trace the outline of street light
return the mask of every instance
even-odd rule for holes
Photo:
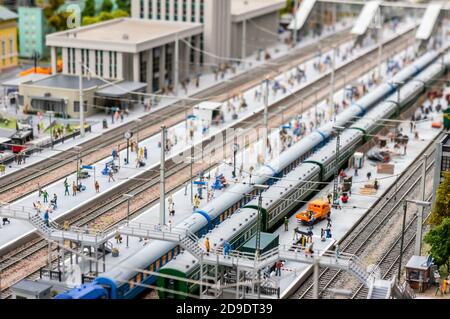
[[[262,209],[262,193],[263,191],[268,189],[269,187],[268,185],[256,184],[254,185],[255,189],[259,191],[258,207],[257,222],[256,238],[255,251],[255,257],[258,261],[260,257],[260,251],[261,229],[261,217],[260,217]],[[258,299],[260,299],[260,295],[261,285],[260,281],[261,275],[259,267],[258,268]]]
[[[239,150],[240,146],[238,145],[240,144],[234,143],[232,147],[233,147],[234,160],[233,162],[234,166],[233,164],[233,170],[232,175],[234,179],[236,176],[236,155]]]
[[[127,152],[126,163],[128,166],[129,162],[129,141],[133,134],[129,131],[128,131],[124,133],[124,137],[127,141]]]
[[[74,146],[74,148],[77,152],[76,169],[76,185],[78,188],[79,176],[79,168],[80,154],[82,147],[80,146]]]
[[[338,172],[340,157],[340,133],[346,129],[343,127],[337,126],[333,126],[333,130],[335,130],[337,134],[336,141],[336,157],[335,166],[334,177],[333,198],[333,208],[337,208],[338,204]]]
[[[48,111],[45,113],[49,116],[50,124],[50,128],[51,140],[51,144],[52,148],[54,147],[53,136],[52,118],[53,114],[54,116],[54,111]]]
[[[123,194],[123,197],[127,199],[127,226],[129,226],[130,208],[130,200],[135,196],[131,194]],[[126,246],[128,249],[129,245],[129,237],[127,234],[126,241]]]
[[[398,278],[397,276],[398,281],[400,281],[402,265],[403,250],[404,240],[404,236],[406,219],[407,207],[407,203],[412,203],[425,208],[431,206],[431,202],[426,201],[414,200],[405,199],[403,203],[403,212],[402,231],[401,235],[400,252],[399,259],[398,274]]]

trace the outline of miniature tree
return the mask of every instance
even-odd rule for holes
[[[447,269],[447,272],[450,271],[450,218],[444,218],[440,224],[440,225],[435,227],[431,229],[424,239],[425,242],[431,245],[430,253],[433,258],[436,265],[440,267],[440,266],[445,265]]]
[[[112,0],[103,0],[101,8],[102,13],[103,12],[111,12],[113,7],[113,5],[111,1]]]
[[[436,195],[436,199],[432,211],[430,218],[430,224],[435,225],[439,225],[444,218],[450,218],[450,171],[445,171],[447,172],[443,172],[443,178],[437,190]]]

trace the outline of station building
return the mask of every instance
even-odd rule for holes
[[[185,22],[200,23],[204,26],[200,41],[197,46],[206,51],[205,60],[210,63],[220,63],[220,57],[229,58],[241,58],[249,56],[258,49],[274,44],[277,39],[277,32],[279,25],[279,11],[286,6],[286,0],[132,0],[131,13],[134,18]],[[242,43],[247,43],[246,47],[242,50]]]

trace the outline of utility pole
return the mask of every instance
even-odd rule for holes
[[[333,120],[335,123],[336,119],[336,114],[334,106],[334,96],[335,76],[335,68],[336,50],[336,46],[333,46],[333,52],[332,65],[331,80],[330,91],[329,102],[332,108],[333,112]]]
[[[82,71],[84,66],[83,65],[82,61],[78,61],[79,65],[80,63],[81,68],[79,76],[79,110],[80,116],[79,114],[80,128],[80,136],[83,137],[85,136],[84,119],[84,107],[83,88],[83,71]]]
[[[261,230],[261,221],[262,201],[262,192],[267,189],[268,189],[269,185],[260,185],[258,184],[253,186],[259,191],[258,205],[257,224],[255,250],[255,258],[258,264],[258,299],[260,299],[261,281],[261,272],[259,266],[260,252]]]
[[[414,255],[420,256],[421,252],[422,236],[422,228],[423,218],[424,206],[421,206],[418,210],[417,216],[417,220],[416,239],[415,244]],[[425,202],[425,188],[427,160],[427,154],[423,154],[423,160],[422,175],[421,184],[420,199]]]
[[[400,250],[399,257],[398,274],[397,278],[398,282],[400,282],[402,266],[403,249],[404,241],[404,236],[406,219],[407,207],[407,203],[406,199],[403,203],[403,211],[402,230],[401,235]]]
[[[297,44],[297,37],[298,33],[297,26],[298,21],[297,17],[297,13],[299,5],[299,0],[295,0],[294,3],[294,20],[293,37],[293,47],[295,48]]]
[[[175,96],[178,96],[179,80],[179,44],[178,33],[174,36],[176,37],[175,42],[175,46],[174,51],[175,49],[174,56],[175,61],[174,68],[174,90]]]
[[[338,193],[338,173],[340,158],[340,136],[341,132],[345,129],[344,127],[334,126],[333,128],[336,132],[337,133],[336,142],[336,158],[335,163],[333,191],[333,208],[337,208],[339,204]]]
[[[165,225],[165,148],[167,135],[167,131],[165,125],[161,126],[161,148],[160,169],[160,215],[159,222],[161,226]]]
[[[242,23],[242,39],[241,58],[243,61],[246,57],[246,25],[247,21],[244,19]],[[245,67],[245,63],[243,63],[244,68]]]
[[[74,146],[74,149],[77,150],[76,168],[76,186],[78,187],[79,183],[78,185],[79,179],[79,167],[80,155],[81,147],[79,146]]]
[[[313,266],[314,268],[313,277],[314,281],[313,286],[313,299],[319,299],[319,262],[315,257]]]
[[[378,27],[378,55],[377,59],[378,67],[378,78],[381,79],[381,73],[382,55],[382,49],[383,43],[382,45],[383,31],[383,27],[382,29],[383,24],[382,10],[381,5],[378,10],[379,10],[379,21],[380,25]]]
[[[263,117],[264,123],[264,127],[263,146],[263,154],[266,154],[265,150],[266,150],[267,143],[268,137],[268,116],[269,96],[269,85],[270,81],[269,78],[266,78],[265,80],[266,86],[265,90],[264,103],[264,119]]]

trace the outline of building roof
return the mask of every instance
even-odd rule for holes
[[[112,85],[104,88],[96,92],[96,95],[98,95],[110,97],[120,97],[125,95],[129,93],[135,92],[146,88],[147,87],[147,83],[124,81],[114,85]]]
[[[39,294],[48,290],[51,289],[52,285],[46,284],[44,283],[27,280],[23,280],[11,286],[13,287],[11,288],[16,291],[27,292],[31,292],[37,294]]]
[[[12,11],[6,8],[7,7],[0,6],[0,20],[3,21],[15,19],[17,19],[18,15]]]
[[[249,19],[271,13],[283,9],[286,5],[286,0],[232,0],[231,5],[232,22],[238,22],[244,20]]]
[[[31,85],[45,87],[57,88],[70,89],[75,89],[75,90],[79,89],[79,76],[60,74],[55,74],[55,75],[33,82],[28,85]],[[83,78],[82,85],[83,83],[83,89],[87,89],[98,86],[103,86],[107,84],[100,79],[96,78],[86,79],[88,78]]]
[[[7,87],[13,87],[15,88],[19,86],[19,84],[20,84],[31,81],[32,82],[44,79],[50,76],[51,75],[46,74],[32,73],[27,75],[13,78],[1,83],[2,86]]]
[[[46,45],[50,46],[104,50],[122,52],[135,53],[174,42],[177,38],[184,38],[195,35],[201,34],[203,30],[202,24],[181,22],[148,20],[144,19],[125,18],[121,18],[61,32],[54,33],[46,36]]]
[[[428,258],[425,256],[419,256],[415,255],[411,257],[406,266],[406,268],[418,269],[422,270],[426,270],[428,269],[427,264]]]

